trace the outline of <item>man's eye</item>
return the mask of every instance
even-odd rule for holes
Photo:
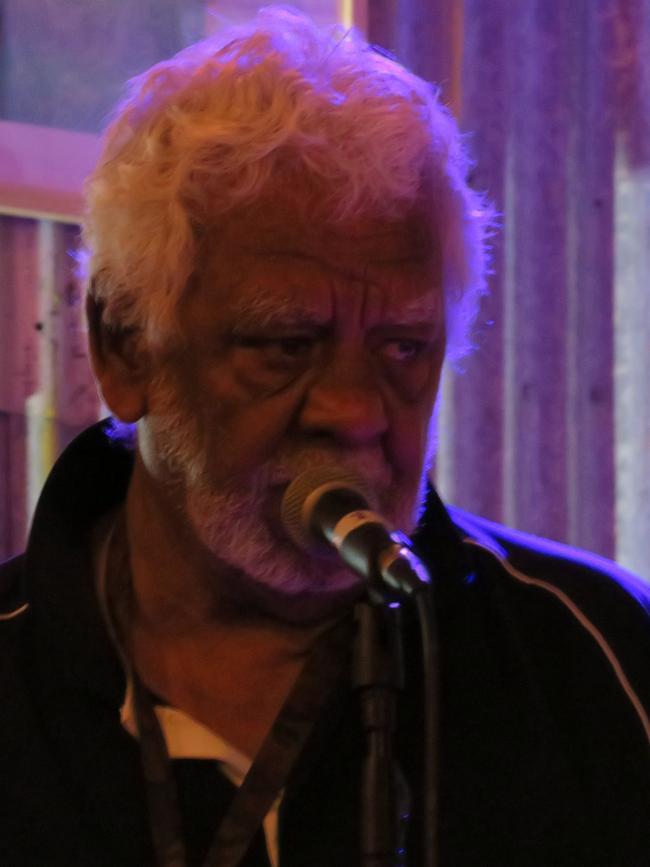
[[[256,336],[244,336],[239,338],[239,343],[242,347],[255,350],[261,358],[270,363],[283,363],[306,360],[313,350],[315,339],[310,336],[282,336],[278,337]]]
[[[390,339],[385,342],[382,348],[383,355],[390,360],[404,363],[415,360],[425,353],[427,346],[426,341],[417,339],[407,338]]]
[[[270,341],[271,345],[275,344],[276,351],[288,358],[300,358],[310,353],[314,342],[312,338],[308,337],[287,337],[285,338],[280,338],[274,341]]]

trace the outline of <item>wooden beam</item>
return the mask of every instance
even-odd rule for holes
[[[100,152],[100,136],[63,129],[19,123],[0,121],[0,214],[46,219],[69,223],[79,223],[83,209],[82,186],[84,179],[94,167]]]

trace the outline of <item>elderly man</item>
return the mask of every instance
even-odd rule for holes
[[[606,563],[445,508],[424,482],[433,450],[432,419],[443,359],[461,357],[482,288],[489,211],[465,182],[466,163],[457,129],[429,86],[352,34],[321,32],[298,13],[269,9],[248,26],[197,44],[133,81],[107,132],[104,154],[88,185],[87,250],[89,332],[94,372],[114,421],[88,430],[61,457],[42,494],[25,555],[2,568],[3,809],[0,861],[3,865],[281,865],[285,867],[352,867],[360,862],[359,776],[365,748],[349,673],[354,604],[367,595],[363,580],[333,555],[298,548],[281,522],[280,506],[286,487],[306,470],[321,466],[360,477],[376,510],[407,534],[433,577],[438,653],[439,744],[436,853],[422,851],[422,682],[417,627],[409,610],[404,611],[405,681],[398,700],[395,752],[403,776],[401,805],[410,815],[402,852],[389,863],[449,865],[599,865],[635,867],[648,863],[648,801],[647,633],[642,585]]]

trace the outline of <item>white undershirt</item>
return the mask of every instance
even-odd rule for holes
[[[154,711],[158,719],[166,744],[168,753],[171,759],[211,759],[219,762],[223,773],[237,788],[241,785],[252,764],[252,760],[217,734],[192,718],[191,716],[174,707],[154,705]],[[279,867],[278,846],[278,810],[284,792],[281,792],[266,816],[263,824],[268,854],[272,867]],[[132,683],[129,679],[124,703],[121,708],[121,722],[126,731],[134,737],[138,738],[137,723],[134,712]]]

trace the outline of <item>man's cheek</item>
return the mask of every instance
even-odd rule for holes
[[[384,391],[383,397],[388,419],[387,443],[393,458],[405,469],[418,465],[423,460],[427,447],[428,434],[430,426],[430,420],[433,414],[433,398],[428,393],[424,395],[418,401],[405,401],[401,394],[392,389]]]
[[[214,457],[213,464],[226,480],[230,474],[254,472],[257,467],[272,459],[286,443],[286,439],[300,400],[300,390],[284,391],[263,397],[253,396],[238,388],[221,394],[205,417],[206,438],[209,450],[211,442]]]
[[[306,370],[275,370],[267,366],[252,363],[234,355],[232,363],[215,365],[199,378],[195,377],[191,386],[194,390],[199,401],[203,402],[210,396],[224,411],[230,413],[252,405],[256,405],[300,388],[302,380],[306,378]]]

